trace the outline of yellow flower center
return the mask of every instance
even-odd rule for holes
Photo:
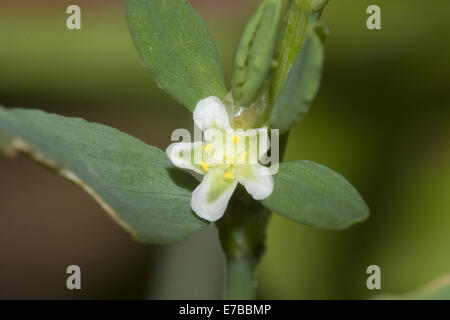
[[[231,171],[227,171],[224,173],[224,177],[227,179],[233,180],[234,178],[234,176],[232,172]]]
[[[206,145],[202,147],[202,150],[208,153],[211,152],[214,148],[212,144],[211,143],[207,143]]]
[[[206,172],[209,171],[210,167],[211,166],[204,161],[202,161],[201,164],[202,169]]]

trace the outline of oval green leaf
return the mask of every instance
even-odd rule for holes
[[[280,164],[279,171],[274,177],[274,192],[261,203],[267,208],[291,220],[315,227],[329,229],[342,229],[364,220],[369,216],[369,209],[356,189],[341,175],[322,165],[309,161],[294,161]]]
[[[216,96],[223,99],[227,92],[224,80],[224,70],[214,42],[202,18],[196,13],[187,0],[126,0],[126,10],[128,23],[132,38],[143,62],[160,88],[166,91],[176,100],[192,111],[195,107],[198,101],[209,96]]]
[[[195,179],[188,174],[175,168],[164,152],[137,139],[108,126],[88,122],[79,118],[70,118],[44,112],[39,110],[7,109],[0,107],[0,132],[5,135],[11,137],[10,146],[28,155],[35,160],[80,186],[92,196],[111,216],[118,223],[133,235],[138,241],[156,243],[168,243],[182,240],[192,233],[207,224],[195,216],[190,207],[191,192],[196,184]]]

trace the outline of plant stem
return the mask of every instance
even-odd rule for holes
[[[258,202],[254,200],[240,187],[231,200],[228,208],[223,218],[218,221],[217,226],[222,247],[225,253],[227,270],[227,277],[225,287],[225,299],[253,299],[255,296],[256,283],[254,279],[254,270],[258,263],[264,251],[265,231],[271,213]]]
[[[226,282],[225,299],[230,300],[250,300],[255,298],[255,291],[254,270],[255,264],[252,258],[245,257],[239,258],[233,258],[227,259],[226,267],[227,269],[227,277]]]

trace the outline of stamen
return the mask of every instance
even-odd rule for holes
[[[224,173],[224,177],[227,179],[233,180],[234,178],[234,176],[232,172],[231,171],[227,171]]]
[[[201,164],[202,169],[206,172],[208,172],[210,168],[210,165],[208,164],[204,161],[202,161]]]
[[[244,151],[244,152],[239,155],[239,161],[240,163],[244,163],[246,159],[247,154],[248,153]]]
[[[234,136],[233,137],[233,141],[236,145],[237,144],[241,137],[236,135]]]
[[[208,153],[212,151],[214,148],[212,144],[211,143],[207,143],[205,147],[204,145],[202,148],[202,150]]]

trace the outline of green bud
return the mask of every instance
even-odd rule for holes
[[[235,104],[241,106],[248,106],[256,97],[260,88],[264,82],[273,63],[273,54],[278,28],[282,6],[282,0],[264,0],[249,21],[241,37],[237,50],[234,62],[233,75],[231,80],[232,92]]]
[[[297,57],[304,43],[309,23],[317,20],[328,1],[329,0],[290,0],[281,29],[281,36],[277,48],[275,57],[279,65],[275,69],[270,88],[270,102],[272,105],[278,96]]]

